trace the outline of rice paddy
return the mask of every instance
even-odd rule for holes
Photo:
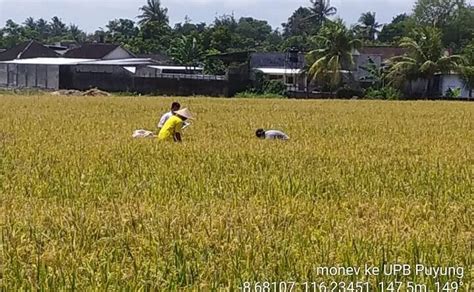
[[[474,104],[457,102],[318,101],[185,98],[176,99],[196,114],[196,120],[184,131],[182,144],[166,143],[151,139],[131,139],[132,130],[143,128],[154,130],[160,115],[167,111],[172,99],[153,97],[74,97],[1,95],[0,103],[0,288],[7,291],[28,290],[190,290],[238,290],[247,282],[275,282],[368,281],[377,291],[379,283],[414,281],[435,290],[437,281],[462,283],[460,291],[472,289],[473,266],[474,174]],[[437,279],[425,275],[325,276],[318,273],[318,267],[382,267],[394,263],[440,267],[464,267],[463,278],[443,276]],[[287,142],[258,140],[253,132],[259,127],[284,130],[292,138]]]

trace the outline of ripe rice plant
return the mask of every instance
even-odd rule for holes
[[[146,97],[67,97],[2,95],[0,99],[0,287],[5,290],[184,290],[237,290],[245,282],[280,281],[367,280],[375,283],[409,278],[379,275],[376,279],[350,278],[339,275],[329,278],[316,274],[317,266],[382,266],[388,263],[424,264],[434,266],[461,266],[466,269],[463,288],[467,288],[472,278],[474,199],[473,190],[474,104],[450,102],[311,101],[239,99],[179,98],[180,102],[196,114],[196,121],[184,132],[182,145],[149,139],[131,139],[133,129],[154,129],[160,114],[168,109],[171,99]],[[253,132],[259,127],[285,130],[291,141],[259,141]],[[421,277],[415,281],[434,287],[433,278]]]

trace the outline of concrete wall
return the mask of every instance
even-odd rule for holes
[[[8,65],[6,64],[0,64],[0,87],[7,87],[8,83]]]
[[[59,87],[62,89],[69,89],[86,90],[94,87],[111,92],[133,92],[145,94],[182,95],[186,96],[193,95],[222,96],[231,96],[236,93],[234,90],[238,89],[240,80],[233,78],[235,76],[230,76],[230,80],[195,79],[179,78],[141,77],[144,75],[152,75],[151,72],[137,76],[119,66],[105,66],[83,65],[75,66],[62,66],[60,73],[60,83]]]
[[[19,88],[28,88],[51,89],[55,90],[59,88],[59,65],[45,65],[23,64],[10,64],[4,63],[0,65],[0,87]]]
[[[450,74],[452,75],[442,75],[440,79],[440,94],[441,96],[445,96],[447,91],[451,88],[452,89],[461,88],[461,96],[459,97],[465,98],[469,98],[470,96],[470,92],[469,88],[465,85],[460,76],[455,74]]]

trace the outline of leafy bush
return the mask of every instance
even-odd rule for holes
[[[367,89],[365,93],[365,97],[371,99],[378,99],[393,100],[397,100],[401,98],[402,94],[400,91],[392,87],[387,86],[379,89],[372,88],[372,87]]]

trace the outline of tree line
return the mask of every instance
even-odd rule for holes
[[[379,74],[384,76],[373,76],[374,87],[378,87],[379,80],[388,78],[390,83],[394,85],[424,77],[430,81],[439,70],[457,70],[463,73],[466,81],[472,85],[474,38],[474,7],[463,0],[418,0],[410,14],[396,15],[390,23],[382,24],[377,21],[375,13],[368,11],[360,16],[358,23],[348,26],[340,19],[334,17],[338,9],[332,6],[329,0],[310,0],[307,6],[296,9],[281,28],[275,29],[266,21],[248,17],[236,18],[232,15],[223,15],[215,18],[212,23],[194,22],[187,17],[181,22],[171,27],[168,16],[168,11],[159,0],[149,0],[141,7],[136,21],[129,19],[111,19],[104,28],[88,34],[73,24],[67,25],[58,17],[54,17],[50,20],[28,18],[20,25],[9,19],[0,31],[0,48],[10,48],[24,41],[33,39],[50,44],[62,41],[87,42],[103,42],[119,44],[134,53],[143,54],[159,52],[169,54],[177,64],[194,65],[209,62],[205,57],[213,54],[240,51],[285,51],[291,48],[296,48],[307,53],[310,63],[307,69],[312,77],[324,81],[331,89],[341,86],[342,70],[345,65],[353,62],[351,53],[353,49],[370,45],[384,45],[403,46],[410,52],[407,56],[394,58],[389,69]],[[205,64],[211,74],[223,71],[222,65],[214,62]],[[432,89],[427,88],[427,94]]]

